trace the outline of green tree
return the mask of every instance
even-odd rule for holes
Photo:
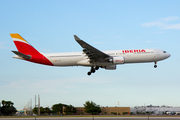
[[[15,104],[13,102],[9,101],[2,100],[2,104],[3,106],[1,108],[1,113],[4,115],[12,115],[16,113],[17,111],[15,107],[13,105]]]
[[[43,107],[41,105],[40,110],[40,115],[43,115],[45,112]]]
[[[2,100],[2,105],[5,106],[4,104],[6,103],[4,102],[6,101]]]
[[[46,107],[47,108],[43,108],[41,105],[40,109],[40,113],[41,115],[44,114],[50,114],[51,112],[50,108]],[[34,107],[33,109],[33,113],[36,114],[38,114],[38,107]]]
[[[69,114],[70,115],[74,113],[76,113],[76,108],[73,108],[75,107],[71,105],[67,105],[64,110],[65,114]]]
[[[63,107],[67,105],[63,104],[59,103],[60,104],[54,104],[52,107],[52,112],[60,115],[61,114],[63,113]]]
[[[37,115],[38,113],[38,108],[36,107],[33,108],[33,113]]]
[[[130,114],[127,112],[123,112],[123,115]]]
[[[48,116],[51,112],[50,108],[49,107],[45,107],[47,108],[44,108],[44,113],[48,114]]]
[[[96,114],[102,113],[101,112],[101,110],[99,105],[95,105],[97,104],[92,101],[90,102],[91,101],[86,101],[86,103],[82,105],[84,105],[85,112],[88,113],[93,114],[91,115]]]
[[[5,106],[9,107],[14,105],[14,103],[10,101],[8,101],[2,100],[2,105]]]

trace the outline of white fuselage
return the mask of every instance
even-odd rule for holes
[[[10,34],[18,50],[19,51],[11,51],[16,55],[12,57],[35,63],[52,66],[90,66],[91,68],[89,72],[86,74],[90,75],[100,68],[103,68],[107,70],[114,70],[116,69],[116,65],[120,64],[133,63],[154,62],[155,63],[154,68],[158,67],[157,66],[157,61],[163,60],[171,56],[170,55],[170,54],[165,51],[157,49],[137,49],[123,50],[105,51],[101,51],[90,45],[75,35],[74,36],[75,39],[78,44],[83,48],[82,52],[78,52],[58,53],[50,53],[48,54],[42,53],[38,51],[32,46],[21,36],[17,33],[12,33]]]
[[[113,57],[119,56],[124,57],[124,64],[127,63],[136,63],[151,62],[155,62],[166,59],[166,58],[170,57],[170,54],[165,51],[157,49],[142,49],[145,51],[141,52],[140,49],[138,53],[138,50],[122,50],[106,51],[102,51],[105,53]],[[66,53],[56,53],[42,54],[50,61],[51,61],[54,66],[91,66],[95,65],[102,66],[112,65],[116,65],[119,63],[109,63],[105,62],[105,63],[100,62],[94,63],[93,64],[89,62],[89,60],[85,53],[81,52],[70,52]]]

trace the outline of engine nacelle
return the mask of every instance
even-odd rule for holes
[[[110,65],[103,67],[108,70],[115,70],[116,69],[116,65]]]
[[[111,58],[113,59],[113,63],[116,64],[124,64],[124,57],[122,56],[119,56]]]

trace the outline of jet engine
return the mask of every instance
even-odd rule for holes
[[[116,65],[110,65],[103,67],[107,70],[115,70],[116,69]]]

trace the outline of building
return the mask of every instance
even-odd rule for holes
[[[111,114],[118,115],[122,115],[128,113],[126,114],[130,114],[130,107],[101,107],[101,111],[102,109],[101,113],[102,115],[106,114],[110,115]]]
[[[180,107],[165,106],[154,106],[150,105],[148,106],[137,106],[133,108],[130,109],[130,111],[134,114],[145,114],[150,113],[156,115],[171,114],[179,114],[180,112]]]
[[[33,115],[33,112],[29,110],[17,110],[16,114],[14,115],[20,116],[24,116]]]
[[[116,115],[123,115],[123,113],[126,114],[124,113],[129,114],[130,114],[130,107],[101,107],[101,115],[113,115],[111,114]],[[77,112],[77,114],[79,114],[90,115],[90,114],[85,112],[84,107],[75,107]]]

